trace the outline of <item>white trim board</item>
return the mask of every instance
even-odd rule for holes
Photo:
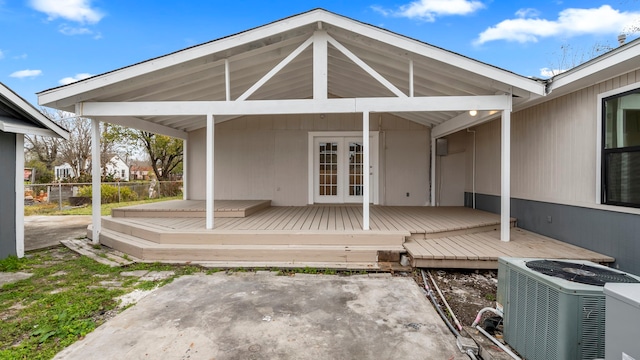
[[[630,91],[640,89],[640,82],[636,82],[622,87],[605,92],[597,95],[597,107],[596,140],[596,159],[595,200],[595,204],[598,205],[618,207],[613,205],[603,205],[602,202],[602,135],[602,99]]]
[[[15,224],[16,234],[15,238],[16,252],[16,256],[20,258],[24,257],[25,246],[24,245],[24,135],[20,134],[15,134],[16,144],[16,164],[15,179],[16,183],[15,186],[16,196],[15,219]]]

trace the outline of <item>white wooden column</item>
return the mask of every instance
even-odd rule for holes
[[[370,112],[366,111],[363,114],[363,170],[362,168],[363,174],[363,230],[370,230],[370,216],[369,212],[370,202],[370,130],[369,122],[370,124],[369,113]]]
[[[501,136],[501,200],[500,237],[502,241],[506,242],[510,241],[510,146],[511,141],[510,136],[510,117],[511,113],[510,110],[503,110],[502,113]]]
[[[182,178],[183,186],[182,184],[183,194],[183,200],[188,200],[189,198],[187,181],[188,181],[188,146],[188,140],[184,139],[186,140],[182,140],[183,142],[183,160],[182,158],[183,166],[183,171]]]
[[[321,100],[327,99],[328,95],[328,52],[327,48],[328,38],[326,31],[318,30],[314,33],[313,40],[313,98]]]
[[[213,114],[207,114],[206,123],[206,229],[214,229],[214,211],[215,213],[214,200],[215,195],[214,186],[214,150],[215,126]]]
[[[100,123],[98,120],[92,119],[91,139],[92,149],[91,151],[92,155],[92,212],[92,240],[93,244],[99,244],[99,237],[101,230],[101,175],[100,142],[101,144],[100,135]]]
[[[15,235],[16,255],[19,258],[24,257],[24,135],[16,133],[15,135],[16,141],[16,152],[15,190],[16,192],[15,221],[16,237]]]
[[[430,166],[431,170],[431,181],[430,185],[431,189],[431,206],[436,206],[436,149],[436,145],[437,139],[432,137],[431,140],[431,162]]]

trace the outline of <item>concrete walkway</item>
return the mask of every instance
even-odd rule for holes
[[[61,240],[73,239],[86,237],[86,230],[92,219],[91,215],[66,215],[58,216],[38,215],[24,216],[25,230],[25,251],[29,251],[51,247],[60,245]]]
[[[57,355],[55,359],[86,359],[93,356],[102,359],[330,359],[469,359],[455,346],[455,339],[437,315],[434,309],[411,278],[372,275],[352,276],[311,275],[277,276],[271,272],[245,273],[184,276],[157,290]]]

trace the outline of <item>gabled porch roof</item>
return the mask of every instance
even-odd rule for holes
[[[545,87],[542,83],[395,33],[320,9],[316,9],[259,27],[67,85],[47,90],[38,94],[40,104],[107,121],[183,138],[189,132],[206,126],[204,114],[208,112],[216,113],[216,124],[241,115],[279,113],[285,109],[295,113],[360,112],[362,108],[393,113],[406,119],[434,128],[434,133],[441,135],[487,120],[490,110],[503,110],[502,100],[492,104],[491,96],[512,94],[514,107],[545,94]],[[472,110],[487,110],[472,119],[465,110]],[[104,110],[116,102],[120,113]],[[343,99],[360,99],[359,105]],[[450,97],[450,103],[443,103],[443,97]],[[170,102],[163,108],[156,102]],[[371,104],[378,104],[378,109],[371,109]]]

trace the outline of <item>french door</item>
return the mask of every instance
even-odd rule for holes
[[[364,176],[370,176],[370,198],[373,202],[374,186],[374,170],[375,158],[371,156],[369,169],[363,169],[363,150],[362,137],[352,136],[334,136],[328,137],[318,136],[313,138],[313,153],[314,164],[313,179],[314,203],[351,203],[362,202],[364,187]],[[377,154],[377,142],[370,141],[371,148],[376,150],[371,152]]]

